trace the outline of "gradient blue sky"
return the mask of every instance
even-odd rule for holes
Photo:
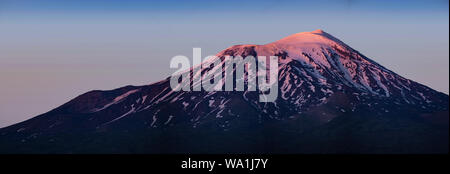
[[[167,76],[174,71],[168,67],[171,57],[181,54],[192,56],[192,47],[201,47],[204,55],[214,54],[227,47],[237,44],[265,44],[295,33],[322,29],[340,39],[355,49],[379,63],[405,77],[424,84],[448,94],[449,88],[449,0],[421,1],[414,0],[404,1],[333,0],[297,1],[284,0],[268,1],[245,1],[239,0],[218,1],[196,0],[192,1],[92,0],[81,1],[69,0],[0,0],[0,128],[32,117],[50,110],[89,90],[98,89],[111,89],[129,84],[140,85],[152,83]]]

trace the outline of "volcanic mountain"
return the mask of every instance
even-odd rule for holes
[[[83,94],[55,109],[26,121],[0,129],[0,153],[7,153],[448,153],[448,126],[449,96],[401,76],[378,64],[329,34],[321,30],[298,33],[265,45],[237,45],[227,48],[216,55],[219,60],[227,56],[278,56],[278,98],[273,102],[259,102],[259,92],[246,90],[242,91],[174,91],[170,86],[170,78],[146,86],[128,86],[108,91],[95,90]],[[197,74],[187,71],[192,76],[205,74]]]

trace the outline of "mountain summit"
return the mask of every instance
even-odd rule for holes
[[[90,91],[51,111],[15,125],[0,129],[0,151],[4,153],[208,153],[448,153],[448,121],[449,99],[447,95],[396,74],[363,55],[333,36],[321,30],[298,33],[265,45],[235,45],[218,53],[216,58],[221,59],[225,56],[278,56],[278,97],[274,103],[262,103],[258,101],[258,91],[172,91],[169,78],[156,83],[144,86],[128,86],[109,91]]]
[[[279,40],[273,43],[273,44],[292,45],[302,46],[298,44],[308,44],[306,43],[313,44],[322,44],[326,45],[335,42],[341,42],[335,38],[322,30],[318,29],[311,32],[302,32],[294,34]]]

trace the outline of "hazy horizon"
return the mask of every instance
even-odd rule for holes
[[[98,89],[107,90],[129,85],[143,85],[163,80],[175,70],[169,68],[169,61],[173,56],[182,54],[192,57],[192,47],[202,47],[202,56],[211,55],[235,44],[266,44],[296,33],[321,29],[339,39],[371,59],[402,76],[448,94],[449,90],[449,20],[448,1],[360,1],[356,0],[340,1],[241,1],[213,2],[202,0],[178,3],[172,1],[160,2],[133,0],[128,2],[99,0],[84,2],[70,0],[62,2],[54,0],[26,0],[20,1],[0,0],[0,127],[7,126],[33,117],[51,110],[88,91]]]

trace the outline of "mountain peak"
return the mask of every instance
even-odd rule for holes
[[[285,45],[290,46],[298,46],[303,47],[307,45],[327,45],[334,44],[339,43],[337,44],[342,44],[342,42],[337,39],[336,38],[320,29],[319,29],[309,32],[302,32],[291,35],[281,39],[275,42],[271,43],[272,44],[283,46]]]
[[[260,80],[259,65],[256,72],[247,70],[247,75],[237,76],[238,64],[226,67],[226,61],[219,60],[220,64],[212,68],[208,65],[197,73],[190,70],[184,72],[187,78],[180,77],[195,89],[194,85],[203,85],[194,79],[209,80],[208,74],[222,76],[226,79],[217,84],[224,87],[230,76],[232,87],[237,86],[231,91],[175,91],[171,86],[171,77],[153,84],[142,86],[129,86],[108,91],[94,91],[86,93],[51,111],[21,123],[0,129],[0,153],[100,153],[104,152],[119,153],[223,153],[231,152],[244,153],[290,152],[295,153],[317,153],[334,152],[357,153],[391,153],[396,149],[409,150],[397,152],[430,153],[448,153],[448,124],[449,96],[396,74],[364,56],[322,30],[315,31],[298,33],[266,45],[236,45],[221,51],[215,59],[220,59],[226,55],[246,57],[251,56],[278,56],[278,67],[273,71],[269,68],[269,74],[278,70],[278,75],[275,79],[276,88],[269,88],[269,92],[277,91],[277,98],[273,103],[260,102],[260,91],[249,90],[249,84],[255,84]],[[239,81],[248,86],[242,91],[236,90]],[[212,145],[214,150],[201,148]],[[403,141],[378,141],[382,139]],[[182,139],[185,143],[177,143]]]
[[[315,30],[309,33],[326,33],[322,30],[320,29],[316,29],[318,30]]]

